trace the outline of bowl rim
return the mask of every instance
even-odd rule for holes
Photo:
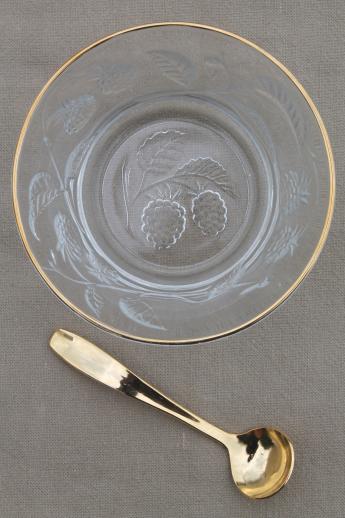
[[[48,286],[59,299],[80,316],[102,329],[113,333],[124,338],[146,343],[172,345],[194,344],[208,341],[227,336],[246,328],[257,322],[269,314],[285,301],[301,283],[313,268],[327,239],[334,209],[335,195],[335,166],[331,143],[325,125],[317,108],[310,96],[302,85],[290,70],[276,58],[255,43],[235,33],[209,25],[190,22],[159,22],[133,26],[113,33],[100,39],[85,47],[68,59],[50,78],[45,84],[36,97],[27,114],[20,132],[14,156],[12,174],[12,189],[14,213],[21,240],[28,255],[35,268]],[[314,114],[322,135],[328,161],[329,185],[329,202],[324,224],[319,240],[303,270],[298,277],[290,286],[275,302],[246,322],[222,332],[205,336],[175,340],[171,339],[161,339],[137,336],[109,325],[93,317],[85,312],[68,299],[49,278],[35,257],[25,234],[23,222],[21,217],[17,195],[19,158],[26,133],[33,115],[40,101],[50,86],[61,73],[80,57],[97,46],[118,36],[130,32],[164,26],[176,26],[196,28],[216,32],[235,39],[254,49],[267,58],[281,70],[292,82],[298,89]]]

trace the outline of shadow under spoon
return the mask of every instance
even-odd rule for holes
[[[288,481],[292,473],[294,461],[294,451],[290,440],[281,432],[272,428],[262,428],[252,429],[247,432],[238,434],[225,431],[199,417],[174,401],[137,376],[114,358],[93,344],[77,335],[64,330],[57,330],[50,339],[50,345],[55,352],[73,367],[102,383],[153,406],[169,414],[174,416],[223,444],[228,451],[233,479],[239,490],[246,496],[253,499],[260,499],[269,497],[278,492]]]

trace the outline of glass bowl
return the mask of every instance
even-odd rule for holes
[[[322,120],[310,97],[290,72],[267,52],[237,35],[202,25],[179,23],[162,23],[128,29],[100,40],[71,58],[47,83],[34,102],[20,135],[14,163],[14,206],[20,233],[33,263],[52,290],[71,308],[97,325],[130,338],[159,343],[179,343],[198,342],[234,332],[262,318],[288,297],[313,266],[325,241],[330,223],[334,200],[334,166],[329,140]]]

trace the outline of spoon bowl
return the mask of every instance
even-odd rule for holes
[[[233,434],[229,434],[228,441],[223,441],[229,452],[232,475],[235,483],[239,490],[246,496],[253,499],[260,499],[269,497],[276,493],[286,484],[290,477],[293,469],[294,461],[294,452],[292,444],[285,434],[275,429],[269,428],[258,428],[239,435]]]

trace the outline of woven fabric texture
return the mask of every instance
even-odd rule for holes
[[[341,518],[345,517],[344,380],[344,250],[345,67],[344,63],[345,7],[343,0],[255,0],[153,0],[59,0],[2,0],[0,4],[0,151],[0,236],[0,518],[291,518]],[[248,330],[212,343],[183,347],[150,346],[132,342],[104,333],[78,317],[56,299],[33,269],[20,242],[12,210],[11,171],[16,141],[25,115],[41,86],[69,56],[102,36],[127,27],[154,21],[192,21],[217,26],[252,39],[288,66],[302,82],[318,106],[331,136],[337,168],[337,207],[327,244],[314,270],[294,295],[274,313]],[[60,326],[92,339],[128,366],[197,413],[229,430],[243,431],[257,425],[272,424],[287,432],[296,446],[296,466],[291,480],[283,491],[268,501],[256,502],[245,499],[232,484],[227,455],[220,445],[170,417],[95,383],[66,366],[48,350],[49,335]]]

